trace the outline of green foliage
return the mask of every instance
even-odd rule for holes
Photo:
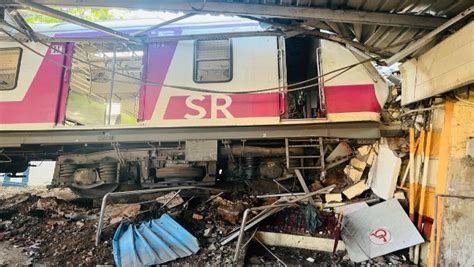
[[[95,9],[73,8],[55,8],[58,10],[80,18],[90,21],[103,21],[116,19],[109,9]],[[27,12],[25,20],[29,23],[59,23],[64,21],[58,19],[47,16],[34,13]]]

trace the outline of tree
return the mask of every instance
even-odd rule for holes
[[[100,9],[70,8],[55,8],[58,10],[80,18],[90,21],[103,21],[116,19],[120,19],[112,14],[109,9]],[[25,11],[25,20],[29,23],[58,23],[63,22],[62,20],[47,16],[29,12]]]

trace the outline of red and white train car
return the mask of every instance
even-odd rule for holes
[[[273,139],[270,146],[275,147],[275,140],[282,141],[291,137],[363,137],[352,128],[345,132],[332,129],[371,122],[375,129],[388,92],[387,84],[370,63],[359,64],[363,59],[355,52],[337,43],[310,37],[288,37],[266,31],[257,23],[246,21],[232,21],[169,26],[147,32],[139,44],[109,41],[104,34],[86,31],[71,25],[59,25],[38,31],[45,36],[50,36],[55,41],[46,44],[34,43],[0,42],[0,133],[4,155],[20,162],[3,164],[2,171],[19,171],[30,158],[59,158],[57,177],[61,183],[77,185],[95,183],[101,179],[100,168],[90,164],[99,164],[97,153],[111,153],[111,143],[135,144],[134,148],[155,142],[176,141],[183,150],[182,140],[214,140],[217,145],[211,146],[219,156],[211,156],[207,162],[220,162],[221,140],[231,139],[240,145],[241,139],[252,140],[264,146],[263,140]],[[186,147],[186,155],[178,154],[163,158],[158,164],[145,155],[136,160],[141,173],[138,180],[157,180],[159,169],[182,164],[188,167],[198,165],[207,158]],[[85,152],[94,152],[95,156],[78,159],[68,154],[68,162],[61,151],[70,152],[86,145],[95,148]],[[144,24],[123,27],[118,23],[108,22],[108,26],[127,33],[137,32],[149,26]],[[86,168],[97,169],[97,176],[81,182],[77,170]],[[316,124],[318,131],[301,131],[302,127],[313,128]],[[86,138],[93,130],[101,136]],[[267,127],[269,133],[258,132],[259,128]],[[106,183],[121,183],[109,177]],[[279,129],[284,129],[285,133],[273,134]],[[207,167],[205,177],[209,176],[211,168]],[[147,150],[146,155],[156,155]],[[116,158],[113,163],[122,162]],[[325,128],[334,130],[324,132]]]

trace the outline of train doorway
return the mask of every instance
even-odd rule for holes
[[[74,125],[132,125],[137,124],[139,102],[140,80],[142,76],[144,47],[140,45],[118,43],[100,43],[78,42],[75,43],[66,113],[66,123]]]
[[[321,104],[324,104],[321,90],[322,86],[318,85],[319,80],[318,76],[320,72],[319,55],[320,39],[312,37],[293,37],[285,40],[285,53],[287,80],[287,85],[298,84],[289,88],[287,95],[287,108],[285,116],[286,119],[309,119],[324,118],[325,114]],[[300,90],[292,90],[292,89],[306,87]]]

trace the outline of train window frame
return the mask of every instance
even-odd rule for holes
[[[193,66],[193,81],[196,83],[223,83],[230,82],[233,78],[233,48],[232,39],[230,38],[219,38],[217,39],[199,39],[194,41],[194,45]],[[216,80],[210,81],[206,80],[202,81],[197,79],[198,71],[198,62],[214,61],[218,61],[220,60],[228,60],[229,64],[229,78],[224,80]],[[206,41],[220,41],[222,40],[227,40],[228,42],[228,58],[220,58],[199,60],[197,57],[198,57],[198,46],[199,42]]]
[[[10,47],[6,48],[0,48],[0,54],[2,51],[15,50],[19,51],[18,61],[17,62],[16,66],[14,83],[13,83],[11,88],[0,88],[0,91],[7,91],[16,89],[18,85],[18,82],[21,64],[23,52],[23,49],[20,47]]]

